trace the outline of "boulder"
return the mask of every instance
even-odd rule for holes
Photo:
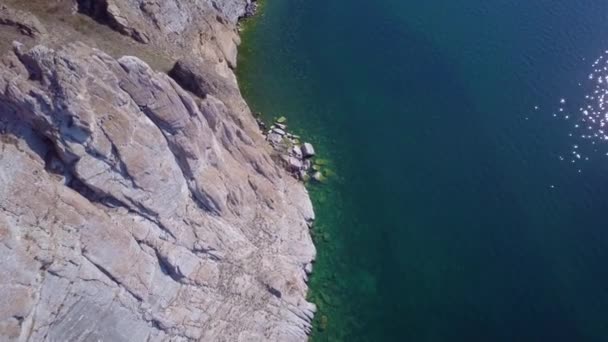
[[[285,131],[279,128],[273,128],[272,130],[273,132],[282,136],[283,136],[287,133]]]
[[[293,157],[289,157],[288,160],[290,170],[296,172],[302,169],[303,168],[303,164],[301,160],[297,158]]]
[[[275,144],[279,144],[282,142],[283,138],[282,136],[276,133],[272,132],[267,135],[267,140],[271,143]]]
[[[0,4],[0,25],[12,26],[18,29],[23,34],[33,38],[36,38],[47,34],[46,28],[41,23],[35,16],[27,12],[19,11],[2,4]]]
[[[315,156],[315,151],[313,146],[309,143],[306,143],[302,144],[301,148],[303,155],[304,158],[309,158]]]
[[[204,99],[208,95],[212,95],[222,100],[228,97],[234,96],[238,90],[222,76],[217,74],[212,66],[192,57],[187,57],[178,60],[169,72],[169,76],[178,82],[185,89]]]

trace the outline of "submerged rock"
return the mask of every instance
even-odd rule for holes
[[[323,331],[327,330],[329,322],[328,318],[326,315],[322,315],[320,321],[319,329],[322,331]]]
[[[310,179],[310,176],[308,174],[305,170],[301,170],[298,172],[298,176],[301,181],[306,182]]]
[[[323,182],[325,181],[325,177],[323,175],[320,171],[315,171],[312,177],[315,181],[319,182]]]
[[[311,169],[312,164],[310,160],[311,159],[304,159],[303,165],[303,169],[307,171]]]

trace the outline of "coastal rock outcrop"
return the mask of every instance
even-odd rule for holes
[[[290,174],[301,181],[306,182],[312,177],[318,183],[324,182],[326,178],[321,171],[321,165],[326,163],[322,160],[314,160],[316,153],[312,144],[307,142],[300,144],[300,136],[287,132],[286,117],[280,117],[271,125],[269,130],[266,129],[266,124],[259,117],[259,112],[258,115],[257,122],[260,130],[274,150],[273,156]],[[325,169],[325,173],[329,172]]]
[[[236,20],[246,12],[247,0],[201,1],[70,0],[21,2],[7,0],[0,8],[0,32],[5,32],[0,67],[0,274],[0,340],[17,341],[267,341],[305,341],[315,309],[306,299],[306,280],[316,253],[308,229],[315,216],[306,190],[271,158],[271,150],[240,94],[232,68],[236,67]],[[5,13],[21,13],[10,20],[3,20]]]

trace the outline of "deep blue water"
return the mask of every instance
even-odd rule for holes
[[[243,92],[253,108],[269,119],[285,114],[292,129],[313,141],[332,172],[328,184],[310,186],[319,220],[314,232],[319,255],[311,285],[311,299],[319,305],[313,341],[608,341],[608,155],[608,142],[598,141],[594,146],[574,129],[587,96],[594,88],[588,77],[593,61],[608,49],[608,0],[497,0],[427,1],[391,0],[264,0],[264,13],[248,26],[240,53],[239,76]],[[583,151],[581,160],[572,156],[574,145]]]

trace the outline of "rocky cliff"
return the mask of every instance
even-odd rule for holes
[[[0,275],[0,340],[5,341],[298,341],[306,339],[315,306],[305,301],[307,272],[316,254],[307,227],[315,217],[305,188],[272,161],[270,150],[238,89],[234,72],[239,37],[235,26],[250,4],[243,0],[0,0]]]

